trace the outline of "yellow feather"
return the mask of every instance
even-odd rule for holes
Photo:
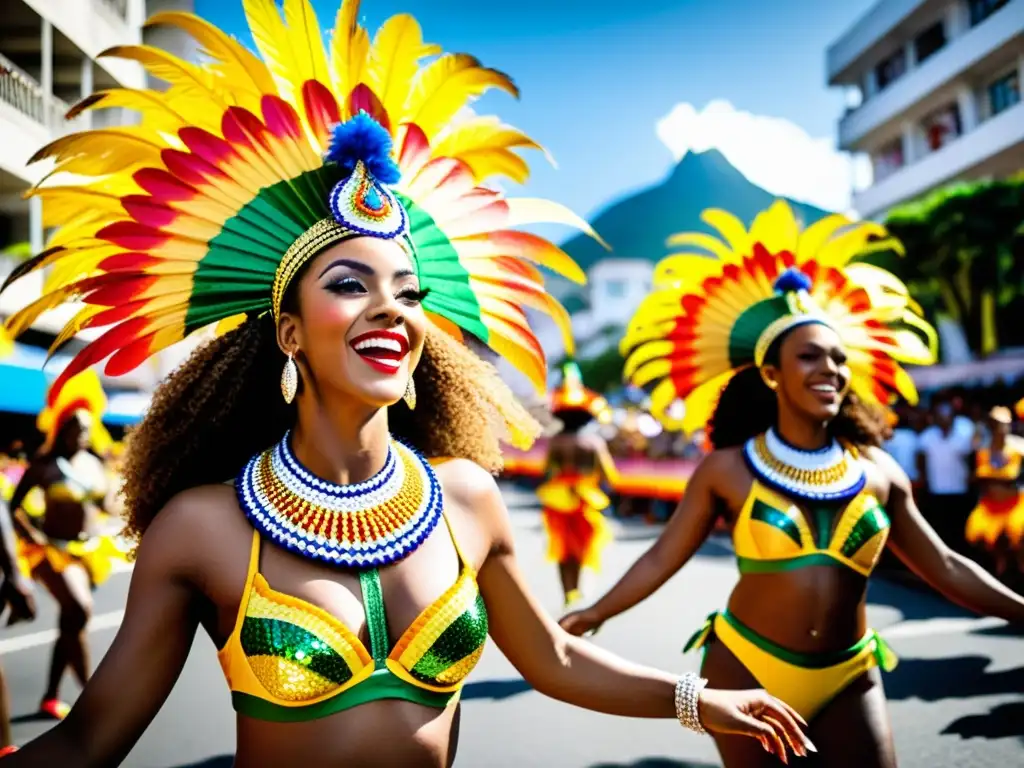
[[[406,102],[409,96],[409,87],[415,77],[419,62],[423,57],[440,53],[441,49],[437,45],[425,44],[419,24],[410,14],[400,14],[391,17],[381,26],[374,38],[371,50],[365,80],[381,102],[394,127],[404,121]]]
[[[360,0],[344,0],[337,14],[331,42],[331,75],[335,93],[341,103],[344,113],[347,106],[348,95],[362,80],[370,47],[368,32],[358,23]]]
[[[154,13],[145,23],[144,28],[162,25],[173,26],[187,33],[201,45],[204,53],[212,59],[210,66],[217,71],[232,88],[247,90],[256,95],[275,92],[274,82],[266,65],[239,42],[205,20],[191,13],[172,11]]]
[[[292,74],[292,80],[299,89],[306,81],[316,80],[325,85],[330,83],[328,64],[321,31],[316,15],[308,0],[284,0],[283,7],[288,30],[288,40],[293,52],[293,59],[297,67],[296,71]]]
[[[801,234],[796,254],[798,263],[803,263],[815,258],[822,247],[841,228],[848,225],[850,221],[847,217],[840,214],[833,214],[825,217],[813,223]]]
[[[716,406],[722,391],[729,381],[741,369],[731,370],[716,375],[693,390],[685,399],[685,411],[681,424],[683,430],[689,434],[706,426]]]
[[[887,235],[887,230],[879,223],[864,221],[856,224],[832,238],[822,246],[817,255],[817,261],[824,266],[838,267],[843,268],[855,257],[863,252],[869,237],[876,236],[883,237]]]
[[[517,97],[519,91],[509,77],[499,71],[482,67],[476,58],[467,54],[444,54],[420,70],[407,104],[406,119],[420,127],[428,138],[432,140],[460,109],[466,106],[491,87],[497,87]]]
[[[775,201],[770,207],[756,216],[750,230],[750,239],[754,242],[761,242],[769,252],[774,254],[784,251],[796,252],[800,231],[799,226],[790,207],[785,201],[780,199]]]
[[[678,430],[681,426],[681,422],[670,417],[667,410],[678,399],[674,384],[671,379],[665,379],[654,388],[651,394],[651,412],[667,429]]]
[[[692,246],[704,249],[725,263],[736,263],[740,261],[744,254],[735,252],[719,239],[710,235],[694,232],[687,232],[670,235],[666,242],[668,247]]]
[[[692,290],[700,286],[707,278],[721,273],[721,263],[716,259],[700,254],[673,254],[662,259],[656,266],[652,280],[653,286],[659,288],[671,286],[680,290]]]
[[[607,250],[612,250],[607,242],[603,240],[587,221],[578,216],[568,208],[555,202],[542,199],[528,198],[511,198],[506,200],[508,207],[508,219],[507,226],[512,227],[540,223],[565,225],[579,230],[593,238]]]
[[[473,174],[475,182],[479,183],[497,174],[506,175],[518,183],[524,183],[529,176],[528,164],[510,150],[518,148],[544,149],[519,129],[502,124],[496,117],[480,116],[458,123],[443,134],[432,150],[433,157],[450,157],[465,162]]]
[[[653,360],[667,357],[674,350],[674,343],[661,340],[644,344],[635,349],[626,360],[622,376],[629,381],[637,369]]]
[[[217,78],[209,71],[181,59],[161,49],[146,45],[127,45],[111,47],[103,52],[99,56],[121,58],[137,62],[151,75],[165,81],[171,85],[200,95],[221,107],[226,106],[221,93],[217,86]]]
[[[721,209],[705,209],[701,215],[702,220],[717,230],[722,238],[735,252],[742,254],[750,251],[750,239],[744,224],[734,215]]]
[[[163,93],[147,89],[133,89],[115,88],[96,92],[77,103],[67,114],[67,119],[72,120],[87,111],[114,108],[128,109],[138,113],[146,127],[154,130],[175,131],[183,125],[195,124],[190,118],[178,113]],[[204,112],[208,115],[210,111],[208,107]]]
[[[295,74],[301,70],[295,58],[296,54],[290,47],[290,36],[274,0],[243,0],[243,8],[255,43],[276,84],[276,89],[279,95],[294,106],[298,106],[302,103],[298,89],[301,85],[295,82]]]
[[[53,158],[56,164],[43,180],[59,172],[73,173],[88,176],[96,176],[112,173],[123,173],[125,168],[136,164],[147,163],[160,168],[160,154],[162,147],[129,128],[111,128],[94,130],[67,135],[48,144],[29,159],[30,164],[45,159]]]

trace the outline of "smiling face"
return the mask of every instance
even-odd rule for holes
[[[291,290],[297,293],[297,311],[283,313],[278,328],[279,343],[285,352],[294,352],[304,381],[311,377],[319,391],[347,394],[376,409],[396,403],[403,396],[409,379],[422,353],[427,321],[421,305],[423,298],[410,256],[397,242],[361,236],[335,245],[314,258]],[[312,388],[304,385],[301,397],[309,394]]]
[[[781,402],[814,421],[828,421],[837,416],[850,381],[851,376],[846,353],[835,331],[819,322],[796,327],[782,338],[779,348],[779,359],[776,365],[766,365],[761,369],[764,377],[777,383],[776,391]]]

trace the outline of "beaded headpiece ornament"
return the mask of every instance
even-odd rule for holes
[[[191,333],[216,323],[222,332],[250,315],[277,314],[287,286],[310,257],[346,237],[367,236],[398,240],[414,256],[428,318],[450,335],[472,334],[522,370],[542,393],[547,383],[544,354],[527,320],[525,308],[539,309],[556,319],[572,352],[568,313],[546,290],[538,264],[580,283],[586,279],[577,265],[551,241],[514,227],[544,222],[569,224],[593,234],[586,222],[549,201],[508,198],[486,183],[502,175],[522,183],[529,169],[516,150],[539,146],[523,133],[487,116],[467,116],[463,108],[491,87],[518,94],[510,78],[465,54],[449,54],[424,41],[415,18],[399,14],[385,22],[373,40],[358,22],[359,0],[346,0],[339,11],[328,54],[310,0],[242,0],[259,56],[197,15],[172,11],[155,14],[146,26],[173,26],[194,37],[203,51],[202,64],[193,64],[151,46],[121,45],[102,54],[134,61],[170,85],[166,92],[117,88],[94,93],[72,109],[71,117],[90,109],[123,108],[139,112],[138,124],[89,130],[61,137],[37,152],[32,161],[53,161],[53,171],[30,193],[42,199],[46,227],[58,227],[46,250],[14,270],[5,285],[29,272],[49,268],[42,297],[7,320],[8,331],[19,334],[46,310],[77,298],[84,305],[56,339],[55,349],[86,327],[107,329],[78,354],[55,383],[54,396],[74,374],[105,359],[107,375],[123,374]]]
[[[705,211],[702,219],[720,234],[684,233],[670,237],[669,245],[692,246],[697,250],[667,256],[655,269],[654,290],[636,312],[621,343],[626,378],[636,386],[652,386],[652,412],[669,427],[691,431],[705,426],[721,391],[736,372],[751,366],[761,366],[772,343],[795,326],[813,322],[826,324],[838,334],[846,350],[852,375],[851,388],[863,402],[885,406],[897,393],[913,404],[917,398],[915,386],[900,363],[929,364],[935,360],[936,335],[900,280],[881,268],[851,260],[870,249],[901,248],[880,225],[872,222],[852,222],[842,215],[827,216],[803,230],[785,201],[779,201],[757,216],[749,230],[731,214],[715,209]],[[669,407],[680,398],[686,406],[681,422],[670,417]]]

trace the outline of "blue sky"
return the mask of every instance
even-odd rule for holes
[[[550,168],[538,153],[532,158],[535,171],[522,193],[559,200],[586,217],[611,200],[663,177],[688,144],[691,123],[685,120],[662,126],[675,132],[675,156],[659,137],[658,123],[681,104],[690,104],[675,115],[698,113],[714,100],[725,100],[726,126],[737,126],[728,155],[749,177],[774,191],[810,200],[814,192],[801,195],[800,186],[822,185],[821,179],[802,182],[792,169],[799,165],[822,167],[826,164],[801,149],[800,141],[813,138],[819,153],[831,153],[836,121],[842,110],[843,94],[825,86],[824,49],[876,0],[655,0],[611,4],[580,0],[515,0],[505,3],[469,3],[464,0],[363,0],[362,21],[373,33],[385,17],[407,11],[419,18],[426,39],[452,51],[465,51],[514,77],[523,95],[518,102],[503,93],[488,94],[476,107],[526,131],[551,151],[559,168]],[[196,0],[197,12],[252,45],[239,0]],[[787,136],[797,159],[759,168],[756,160],[743,161],[742,154],[787,156],[772,147],[776,136]],[[313,0],[323,28],[331,28],[340,0]],[[717,122],[704,124],[704,145],[724,133]],[[780,119],[770,123],[735,119],[733,112]],[[831,172],[825,184],[848,186]]]

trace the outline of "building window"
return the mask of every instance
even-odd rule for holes
[[[891,175],[905,165],[902,136],[883,146],[873,157],[874,181],[878,182]]]
[[[970,22],[972,26],[979,24],[987,18],[998,9],[1007,4],[1008,0],[969,0]]]
[[[627,285],[625,280],[609,280],[606,284],[605,293],[609,299],[620,299],[625,298],[627,291]]]
[[[988,88],[990,114],[994,116],[1019,103],[1021,98],[1018,72],[1014,70],[993,82]]]
[[[936,23],[917,36],[914,43],[916,61],[920,64],[947,44],[944,24],[941,21]]]
[[[922,127],[928,148],[932,151],[939,150],[961,135],[962,129],[958,105],[954,103],[946,106],[934,112],[922,121]]]
[[[891,55],[876,66],[876,79],[879,91],[884,88],[903,75],[906,71],[906,58],[904,49],[901,49]]]

